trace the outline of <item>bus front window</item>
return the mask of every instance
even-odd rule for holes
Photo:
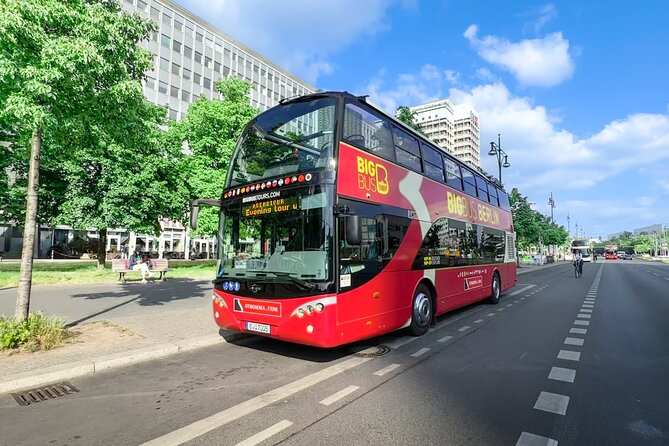
[[[266,179],[295,173],[317,170],[323,170],[332,168],[336,99],[329,97],[317,97],[307,97],[280,105],[260,115],[247,126],[241,137],[233,157],[228,186],[244,185]]]
[[[329,200],[325,189],[315,185],[316,193],[309,193],[307,189],[301,192],[285,193],[279,197],[244,203],[237,201],[222,209],[221,230],[222,241],[219,254],[220,264],[218,277],[240,276],[258,278],[269,277],[273,279],[299,279],[307,282],[330,280],[331,272],[331,259],[332,227],[327,204]]]

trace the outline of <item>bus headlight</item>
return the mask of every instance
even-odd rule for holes
[[[302,318],[303,317],[305,313],[303,309],[301,308],[299,308],[297,312],[297,316],[300,318]]]
[[[324,310],[324,305],[321,303],[317,303],[315,307],[316,311],[321,312]]]
[[[314,310],[313,306],[309,305],[307,307],[307,312],[308,314],[312,314],[313,312],[313,308]]]

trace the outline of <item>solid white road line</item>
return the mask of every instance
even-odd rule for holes
[[[445,336],[437,340],[437,342],[442,343],[446,342],[454,337],[452,336]]]
[[[549,374],[548,378],[554,380],[572,383],[575,381],[576,370],[558,367],[552,367],[551,371]]]
[[[417,357],[421,356],[426,353],[431,349],[429,348],[421,348],[421,349],[414,353],[409,356],[413,357]]]
[[[565,338],[564,344],[571,345],[582,346],[584,343],[584,339],[578,338],[569,337]]]
[[[358,390],[360,388],[357,386],[351,385],[332,395],[320,401],[320,404],[328,406],[334,403],[352,393]]]
[[[283,430],[289,427],[293,424],[292,421],[284,420],[280,422],[239,443],[238,442],[237,446],[254,446],[258,444]]]
[[[553,439],[544,437],[526,432],[522,432],[515,446],[558,446],[558,442]]]
[[[534,406],[535,409],[553,413],[563,415],[567,414],[566,413],[569,401],[569,397],[564,395],[556,394],[542,391],[539,396]]]
[[[379,376],[383,376],[401,366],[400,364],[392,364],[388,366],[375,372],[374,375]]]
[[[210,416],[195,422],[150,441],[146,442],[141,446],[177,446],[209,432],[251,413],[283,399],[341,373],[365,363],[373,358],[360,358],[354,357],[331,366],[261,395],[236,405]]]
[[[561,359],[575,361],[579,361],[581,352],[565,350],[560,350],[559,354],[557,356],[558,359]]]
[[[587,334],[587,329],[577,328],[571,328],[570,331],[570,333],[575,334]]]

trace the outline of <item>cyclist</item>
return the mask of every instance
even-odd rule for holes
[[[579,275],[582,275],[583,267],[583,257],[580,251],[580,250],[577,249],[573,251],[573,262],[579,269]]]

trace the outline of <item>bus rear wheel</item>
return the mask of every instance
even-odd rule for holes
[[[493,275],[491,286],[491,294],[489,298],[489,302],[494,305],[498,303],[500,299],[501,292],[501,288],[499,275],[496,271]]]
[[[431,293],[425,285],[421,284],[416,289],[412,305],[412,316],[411,323],[408,330],[411,335],[416,336],[424,335],[428,330],[433,317],[434,307]]]

